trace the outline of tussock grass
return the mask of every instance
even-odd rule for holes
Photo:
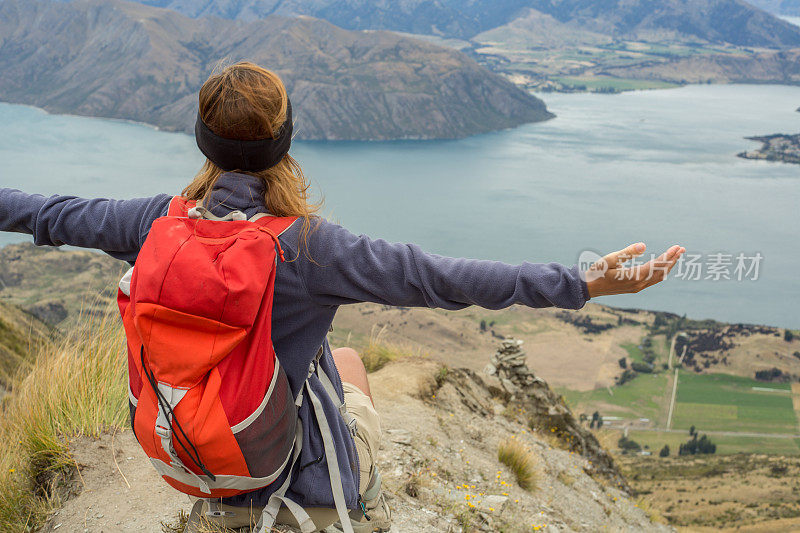
[[[498,450],[498,460],[503,464],[507,466],[516,477],[518,485],[525,490],[531,491],[536,488],[537,481],[536,466],[536,459],[532,452],[521,442],[515,438],[508,438],[500,443]]]
[[[112,313],[106,313],[105,317],[88,322],[88,327],[69,333],[63,340],[39,347],[33,367],[24,378],[20,378],[5,401],[0,416],[0,528],[2,532],[28,532],[41,525],[53,507],[59,504],[59,489],[70,476],[74,463],[68,448],[68,438],[83,435],[96,435],[108,428],[128,425],[125,342],[120,320]]]
[[[651,504],[649,500],[641,496],[636,502],[636,507],[640,508],[644,512],[651,522],[658,524],[668,525],[669,521]]]
[[[381,369],[390,362],[398,359],[417,356],[419,354],[398,345],[384,341],[381,337],[385,330],[385,327],[376,333],[374,328],[367,345],[359,353],[362,361],[368,373],[371,373]]]
[[[180,510],[174,522],[161,521],[161,528],[163,533],[182,533],[185,531],[189,516],[182,510]]]

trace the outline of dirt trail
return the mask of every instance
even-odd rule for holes
[[[174,521],[179,509],[189,509],[189,498],[168,486],[155,471],[130,430],[124,430],[112,435],[104,435],[97,439],[84,437],[71,441],[70,448],[78,465],[80,475],[73,481],[80,493],[72,499],[50,519],[42,531],[62,533],[96,533],[127,532],[156,533],[161,531],[160,521]]]

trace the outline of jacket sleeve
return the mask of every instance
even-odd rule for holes
[[[154,220],[166,214],[171,197],[167,195],[127,200],[87,199],[70,196],[46,196],[27,194],[17,190],[2,188],[0,192],[0,230],[31,234],[36,245],[53,246],[70,245],[80,247],[99,249],[117,258],[131,262],[135,260]]]
[[[474,305],[490,309],[502,309],[517,303],[531,307],[556,307],[575,309],[583,307],[589,298],[586,283],[581,279],[577,267],[569,268],[556,263],[543,264],[525,263],[514,265],[490,261],[452,258],[426,253],[414,244],[396,244],[354,235],[340,226],[322,221],[309,236],[308,251],[313,261],[301,259],[298,266],[311,298],[321,305],[338,305],[365,301],[398,306],[436,307],[454,310]]]

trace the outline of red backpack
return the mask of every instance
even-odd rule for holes
[[[273,292],[278,258],[285,260],[277,237],[297,219],[258,215],[247,221],[239,211],[219,220],[191,201],[176,196],[170,204],[168,215],[155,220],[135,264],[121,281],[118,302],[127,335],[131,418],[135,435],[157,470],[170,485],[184,493],[205,498],[227,497],[270,486],[299,451],[297,411],[287,379],[275,355],[271,339]]]

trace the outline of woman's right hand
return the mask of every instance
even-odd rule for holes
[[[622,265],[630,259],[640,256],[645,252],[647,246],[643,243],[635,243],[622,250],[608,254],[600,260],[593,264],[585,274],[590,297],[594,298],[599,296],[620,294],[637,293],[664,280],[685,251],[682,246],[674,245],[661,255],[644,264],[626,268]]]

